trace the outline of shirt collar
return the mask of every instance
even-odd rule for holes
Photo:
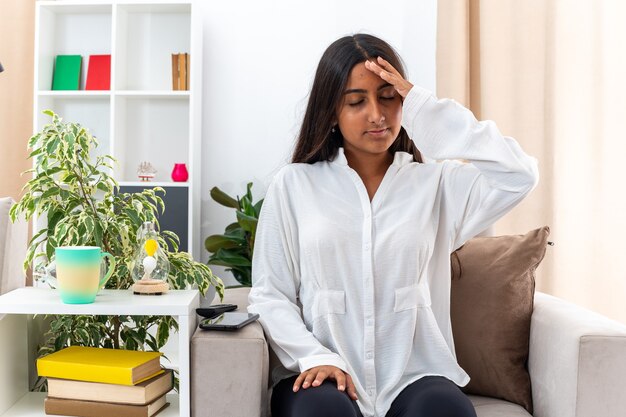
[[[406,152],[399,151],[394,154],[394,159],[391,165],[396,165],[399,167],[406,165],[413,162],[413,156]],[[330,161],[333,163],[344,166],[349,165],[345,156],[345,152],[343,147],[339,147],[336,156]]]

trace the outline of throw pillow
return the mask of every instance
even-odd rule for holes
[[[533,306],[535,284],[534,273],[545,254],[549,230],[547,226],[522,235],[473,238],[451,255],[452,276],[451,299],[451,320],[458,363],[471,377],[470,383],[463,389],[466,393],[493,397],[519,404],[532,414],[531,382],[527,369],[531,317]]]

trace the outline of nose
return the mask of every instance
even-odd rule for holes
[[[377,126],[382,125],[385,120],[385,117],[383,113],[383,110],[377,100],[373,101],[370,101],[370,105],[368,109],[368,121],[376,125]]]

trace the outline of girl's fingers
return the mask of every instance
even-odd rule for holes
[[[377,75],[382,79],[395,87],[399,87],[399,86],[404,79],[400,75],[396,75],[390,72],[385,70],[375,63],[371,61],[366,61],[366,68],[373,72]]]
[[[327,377],[327,373],[322,368],[317,374],[313,382],[312,381],[312,386],[316,387],[322,384],[322,383]]]
[[[309,372],[305,378],[303,384],[302,383],[302,388],[306,389],[306,388],[310,387],[314,380],[317,375],[317,372],[313,373],[314,372]]]
[[[338,368],[334,375],[334,377],[336,381],[338,390],[343,391],[345,391],[346,383],[346,374]]]
[[[398,70],[394,67],[387,61],[383,58],[379,56],[380,57],[377,57],[378,64],[387,71],[399,77],[401,77],[401,75]]]
[[[391,82],[389,83],[393,84],[390,80],[392,76],[392,74],[386,71],[373,61],[365,61],[365,64],[366,68],[373,72],[380,77],[386,81]]]
[[[346,379],[347,391],[349,395],[353,400],[357,400],[358,398],[355,386],[351,377],[349,374],[346,374]]]
[[[301,385],[305,378],[307,374],[307,372],[304,372],[299,375],[294,383],[293,390],[293,392],[297,392],[301,386]]]
[[[300,388],[305,389],[320,386],[326,379],[330,378],[336,381],[338,390],[346,392],[352,400],[357,400],[356,388],[350,375],[335,367],[325,367],[323,366],[310,369],[301,373],[296,379],[293,386],[293,392],[298,392]]]
[[[365,68],[371,71],[385,81],[392,85],[400,95],[404,99],[413,85],[402,77],[395,68],[386,62],[387,61],[381,60],[386,63],[386,64],[389,69],[393,70],[393,73],[387,70],[382,68],[376,63],[372,61],[365,61]]]

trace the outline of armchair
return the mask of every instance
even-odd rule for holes
[[[28,230],[27,232],[27,222],[18,221],[14,224],[10,221],[9,211],[14,201],[11,197],[0,198],[0,295],[25,285],[25,276],[23,272],[22,265],[26,255]]]
[[[531,325],[529,364],[535,417],[622,417],[626,408],[626,326],[547,294],[536,293]],[[192,417],[218,416],[228,417],[269,416],[269,375],[276,359],[266,342],[261,325],[257,321],[236,332],[213,332],[197,330],[191,340],[191,395]],[[479,417],[526,417],[531,416],[521,406],[499,399],[469,395]],[[240,311],[246,311],[248,287],[226,290],[224,302],[237,304]]]

